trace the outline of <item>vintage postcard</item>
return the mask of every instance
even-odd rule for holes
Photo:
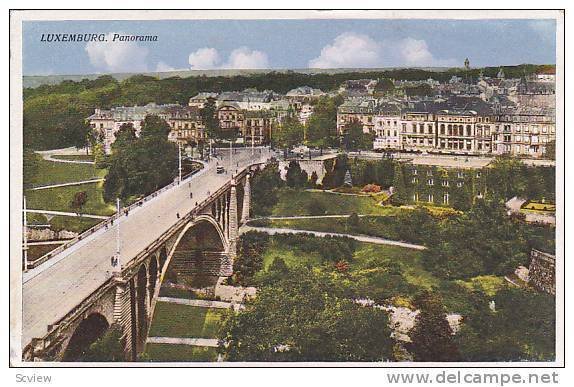
[[[11,185],[10,361],[13,366],[300,366],[462,367],[473,366],[555,367],[564,365],[564,13],[560,11],[285,11],[145,11],[15,10],[10,13],[11,114],[10,139]]]

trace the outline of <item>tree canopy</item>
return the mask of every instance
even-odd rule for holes
[[[168,141],[167,136],[170,127],[165,121],[156,116],[147,116],[143,122],[140,137],[136,138],[132,128],[128,126],[123,127],[118,133],[118,139],[114,144],[109,162],[109,171],[104,184],[104,198],[108,201],[118,197],[126,199],[132,196],[139,196],[148,194],[168,184],[173,180],[177,173],[178,157],[177,148],[175,144]]]
[[[307,268],[299,268],[289,272],[273,286],[265,286],[258,293],[256,298],[246,304],[246,309],[236,314],[229,315],[222,330],[222,336],[228,346],[219,347],[229,361],[382,361],[393,359],[393,339],[391,339],[387,313],[379,309],[359,306],[353,302],[334,293],[327,279]],[[279,265],[280,270],[285,271],[286,267]]]

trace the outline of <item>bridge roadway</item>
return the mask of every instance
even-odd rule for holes
[[[22,299],[23,313],[22,348],[30,343],[33,338],[41,338],[47,334],[48,325],[56,323],[108,280],[112,276],[111,257],[115,254],[116,246],[116,225],[103,229],[67,249],[36,268],[24,274]],[[211,194],[230,181],[230,174],[216,174],[216,160],[212,160],[198,173],[133,210],[126,216],[119,218],[121,263],[125,266],[151,243],[167,231],[177,220],[177,212],[182,216],[191,211],[196,204],[208,198],[208,190]],[[253,157],[250,149],[238,149],[232,158],[234,168],[242,169],[263,159],[257,148]],[[229,150],[220,150],[219,164],[229,169]],[[261,149],[262,155],[268,155],[267,149]],[[192,191],[194,199],[189,199]]]

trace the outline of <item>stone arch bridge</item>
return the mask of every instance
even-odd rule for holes
[[[81,359],[82,352],[113,324],[122,328],[121,340],[127,362],[135,360],[144,347],[154,309],[161,285],[166,281],[177,281],[174,277],[200,273],[218,277],[226,277],[232,274],[239,226],[250,216],[250,173],[262,164],[239,158],[238,165],[246,165],[234,175],[225,177],[215,173],[215,166],[206,168],[202,176],[193,177],[192,184],[185,181],[157,197],[140,209],[136,209],[117,224],[110,227],[81,246],[72,246],[66,250],[77,249],[58,262],[47,262],[25,275],[23,289],[23,322],[22,357],[24,361],[75,361]],[[113,267],[114,234],[118,226],[121,237],[120,258],[117,266]],[[212,192],[206,189],[210,184],[218,187]],[[68,280],[69,275],[77,276],[75,281]],[[99,246],[99,239],[109,238]],[[92,258],[100,250],[100,258]]]

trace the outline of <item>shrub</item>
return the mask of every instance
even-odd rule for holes
[[[381,191],[381,187],[379,185],[373,184],[368,184],[363,187],[362,192],[369,193],[378,193]]]

